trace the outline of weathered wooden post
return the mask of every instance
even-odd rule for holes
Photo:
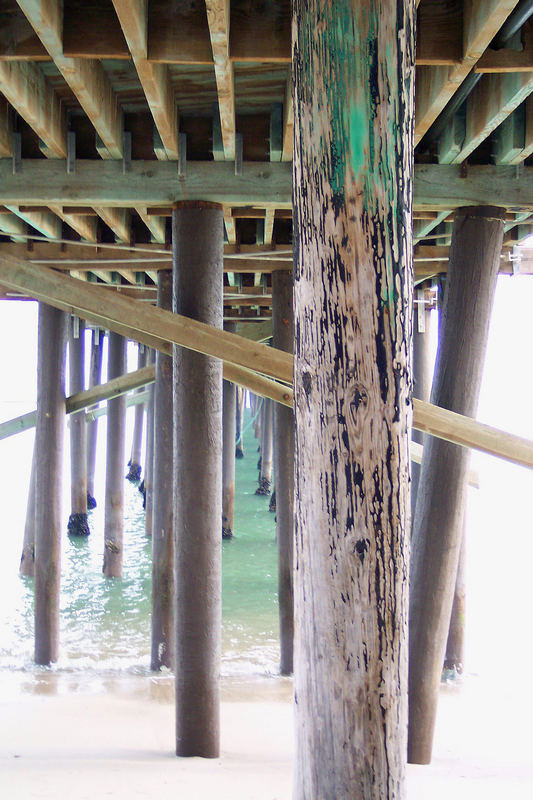
[[[253,397],[253,408],[252,413],[254,420],[253,425],[254,435],[257,440],[258,438],[259,448],[261,444],[261,422],[263,407],[263,398],[260,397],[254,394]]]
[[[261,451],[259,477],[258,484],[255,494],[266,496],[270,495],[272,480],[272,464],[273,442],[273,401],[267,398],[263,398],[263,408],[261,424]]]
[[[23,545],[19,570],[20,576],[34,577],[35,545],[35,479],[36,475],[35,462],[36,457],[34,444],[30,476],[24,533],[23,541]]]
[[[219,757],[219,680],[221,637],[221,546],[220,524],[222,512],[222,367],[220,361],[179,347],[174,347],[174,406],[176,569],[176,753],[180,756]],[[221,206],[197,202],[178,204],[173,214],[174,311],[221,328],[223,319],[223,215]]]
[[[146,419],[146,447],[145,460],[144,479],[141,485],[143,490],[145,515],[145,533],[148,537],[152,537],[153,521],[153,485],[154,463],[154,417],[155,387],[152,383],[149,388],[148,397]],[[152,348],[147,356],[147,363],[154,363],[156,356]]]
[[[356,800],[404,797],[407,697],[407,571],[409,531],[409,454],[412,273],[411,203],[413,147],[414,1],[338,2],[293,0],[293,60],[295,139],[293,170],[294,222],[296,249],[295,286],[296,539],[295,570],[295,646],[296,742],[295,799],[338,798]]]
[[[439,439],[427,437],[420,478],[412,539],[409,629],[409,762],[422,764],[430,762],[439,686],[444,658],[460,549],[470,451]],[[451,243],[444,313],[431,396],[431,403],[475,418],[480,388],[489,324],[501,253],[505,209],[490,207],[472,207],[457,209]]]
[[[156,351],[156,375],[154,397],[154,448],[153,475],[152,576],[151,660],[151,670],[160,670],[162,666],[173,668],[175,652],[174,589],[174,524],[173,493],[174,489],[173,422],[173,370],[172,357]],[[159,270],[157,307],[172,310],[172,270]]]
[[[81,535],[85,536],[90,534],[87,513],[87,435],[85,416],[85,410],[70,415],[69,421],[70,431],[70,464],[71,486],[71,511],[68,522],[67,529],[69,535]],[[74,394],[85,390],[85,321],[76,317],[72,317],[69,322],[69,394]]]
[[[293,670],[294,609],[293,586],[294,516],[294,414],[291,408],[274,403],[274,466],[276,478],[276,535],[278,550],[278,587],[280,634],[280,671],[282,675],[292,674]],[[294,342],[292,273],[279,271],[272,274],[273,347],[289,352],[293,351]]]
[[[95,492],[94,488],[96,461],[97,444],[98,422],[96,418],[87,423],[87,505],[88,509],[92,509],[96,507]],[[104,332],[97,328],[92,331],[90,368],[89,377],[89,388],[101,384],[102,358],[103,350]]]
[[[445,653],[444,668],[453,676],[462,674],[464,669],[465,632],[466,602],[466,512],[462,524],[461,544],[449,627]]]
[[[245,388],[236,385],[236,432],[235,457],[241,460],[244,456],[244,451],[242,438],[244,422],[245,394]]]
[[[417,301],[414,305],[413,348],[413,396],[424,401],[429,401],[433,374],[433,366],[430,333],[430,313],[425,303],[425,285],[417,288],[416,297]],[[413,522],[420,472],[420,464],[413,461],[411,465],[411,509]],[[412,428],[411,436],[412,440],[423,445],[425,438],[424,433]]]
[[[66,318],[64,313],[43,303],[39,303],[37,385],[37,417],[35,447],[35,579],[34,583],[35,649],[36,664],[47,665],[58,659],[59,638],[60,554],[62,519],[61,513],[63,453],[65,418],[65,367],[66,345]]]
[[[123,554],[124,479],[123,474],[125,455],[126,400],[125,395],[108,400],[107,423],[106,482],[105,501],[104,548],[103,574],[110,578],[122,576]],[[121,335],[110,332],[108,338],[108,381],[121,375],[126,371],[126,340]]]
[[[223,434],[222,477],[222,539],[229,539],[233,537],[234,517],[235,481],[236,431],[236,385],[223,379],[223,421],[222,426]],[[226,331],[234,333],[236,329],[235,323],[227,322],[223,324]]]
[[[139,482],[142,470],[141,463],[142,441],[144,413],[144,403],[139,403],[135,408],[134,426],[132,440],[131,456],[128,463],[129,469],[126,478],[133,482]],[[137,368],[142,369],[146,364],[146,349],[144,345],[138,344],[138,363]],[[138,392],[144,391],[141,387]]]

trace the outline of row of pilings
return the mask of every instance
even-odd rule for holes
[[[203,356],[200,370],[194,353],[176,348],[175,357],[139,348],[139,367],[155,356],[156,380],[150,390],[147,417],[147,458],[144,476],[147,507],[146,532],[153,537],[152,669],[176,668],[178,712],[177,753],[213,755],[218,747],[218,677],[220,617],[220,539],[233,533],[234,457],[242,452],[244,391],[214,375],[213,360]],[[439,682],[443,666],[461,672],[463,659],[464,613],[464,506],[468,467],[468,451],[432,439],[426,441],[421,468],[413,466],[413,511],[411,569],[409,758],[421,764],[430,761]],[[37,426],[21,572],[35,572],[35,660],[41,664],[52,663],[58,656],[59,545],[61,532],[60,488],[65,406],[65,343],[69,342],[70,394],[84,390],[84,323],[41,303],[39,311],[38,403]],[[457,212],[445,298],[439,282],[439,344],[432,389],[429,327],[422,286],[414,336],[414,394],[437,404],[473,416],[476,407],[498,265],[498,237],[503,223],[500,209],[476,208]],[[259,444],[258,493],[269,494],[273,472],[275,480],[279,574],[281,673],[291,674],[293,661],[293,495],[294,423],[292,410],[252,395],[252,418]],[[123,501],[125,450],[125,397],[108,400],[104,573],[110,579],[121,575],[123,543]],[[80,412],[71,415],[71,512],[68,524],[69,535],[88,535],[87,509],[94,500],[94,458],[97,423]],[[280,272],[273,276],[273,345],[280,349],[292,349],[292,275]],[[113,332],[109,335],[108,380],[125,373],[126,341]],[[128,476],[132,481],[140,478],[142,408],[137,405]],[[90,359],[90,384],[101,381],[103,334],[93,330]],[[158,306],[172,308],[172,272],[159,272]],[[199,317],[200,299],[180,285],[184,310]],[[212,324],[220,321],[206,312],[203,316]],[[188,208],[201,218],[207,210]],[[204,301],[205,286],[196,289]],[[183,281],[192,280],[185,270]]]
[[[151,668],[157,670],[164,666],[174,668],[176,685],[176,754],[215,757],[219,752],[219,682],[221,639],[221,539],[233,536],[235,456],[241,454],[245,391],[223,380],[221,361],[175,346],[173,356],[140,347],[139,368],[155,359],[155,382],[150,386],[146,417],[146,464],[143,478],[146,510],[146,532],[153,541]],[[41,302],[39,306],[37,428],[21,573],[35,576],[35,662],[44,665],[57,661],[59,649],[59,612],[62,466],[65,419],[65,373],[67,340],[69,344],[69,394],[83,391],[85,368],[85,323]],[[173,269],[158,272],[158,306],[221,328],[223,319],[222,208],[199,203],[176,209],[173,220]],[[292,551],[293,411],[276,418],[276,434],[272,435],[273,403],[253,397],[254,412],[262,405],[261,457],[264,467],[257,485],[265,491],[272,478],[272,452],[277,453],[277,538],[280,556],[281,673],[292,672]],[[129,471],[125,477],[125,437],[126,397],[122,395],[107,401],[106,471],[103,574],[108,580],[121,577],[124,542],[124,480],[141,478],[142,406],[137,404]],[[97,424],[82,411],[70,415],[71,465],[71,506],[67,532],[73,537],[90,534],[88,510],[95,505],[94,476]],[[273,289],[273,324],[278,348],[292,349],[291,276],[280,274]],[[116,332],[108,333],[107,380],[112,380],[126,372],[126,340]],[[90,383],[101,381],[103,332],[92,332]]]

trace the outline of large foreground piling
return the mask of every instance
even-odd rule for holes
[[[294,504],[294,411],[287,407],[275,402],[274,407],[274,467],[276,478],[276,534],[278,550],[278,587],[280,634],[280,671],[283,676],[293,673],[294,602],[293,595]],[[292,353],[294,340],[292,273],[279,271],[272,274],[273,347]]]
[[[409,464],[408,431],[411,417],[410,352],[411,341],[412,265],[411,213],[414,58],[414,2],[379,1],[342,3],[293,0],[293,57],[295,142],[293,166],[294,227],[296,243],[295,288],[295,358],[296,474],[295,649],[296,737],[295,800],[373,800],[404,797],[407,694],[406,667]]]
[[[133,482],[139,481],[141,476],[142,469],[141,464],[142,442],[144,414],[144,403],[140,403],[135,406],[134,428],[133,429],[131,453],[129,463],[128,461],[129,470],[126,478]],[[138,344],[138,369],[144,368],[146,364],[146,349],[144,345]],[[137,392],[143,392],[142,388]]]
[[[108,400],[107,423],[106,482],[105,501],[104,548],[103,574],[109,578],[122,576],[123,554],[124,498],[124,480],[126,409],[126,399],[124,395]],[[108,381],[123,374],[126,370],[126,339],[110,331],[108,339]]]
[[[62,521],[61,513],[63,453],[65,418],[65,366],[66,344],[66,318],[64,313],[43,303],[39,303],[37,387],[37,418],[35,448],[35,573],[34,591],[35,639],[35,660],[37,664],[47,665],[57,660],[59,644],[60,547]]]
[[[97,444],[98,422],[97,417],[87,422],[87,505],[89,509],[96,507],[95,492],[94,488],[96,461]],[[89,388],[101,384],[102,359],[103,351],[104,332],[97,328],[92,331],[90,366],[89,379]]]
[[[19,572],[20,576],[34,577],[35,545],[35,485],[36,469],[35,464],[36,456],[34,443],[29,485],[23,543]]]
[[[409,762],[422,764],[430,762],[439,686],[443,663],[461,543],[470,450],[429,436],[425,448],[420,478],[412,539],[409,638]],[[450,252],[444,313],[430,402],[473,418],[476,414],[492,305],[500,261],[505,210],[493,207],[462,208],[456,212]]]
[[[71,511],[67,527],[69,535],[90,535],[87,514],[87,435],[85,417],[85,410],[75,413],[71,414],[69,419],[70,433]],[[73,316],[69,322],[69,395],[84,391],[85,387],[85,321]]]
[[[173,496],[174,487],[173,426],[173,370],[172,357],[157,351],[156,356],[156,375],[154,393],[154,434],[152,534],[152,609],[151,632],[151,670],[159,670],[164,666],[173,668],[175,651],[174,638],[175,627],[174,618],[174,519]],[[158,274],[158,308],[172,310],[172,270],[161,270]]]
[[[273,401],[268,398],[263,398],[262,412],[261,417],[261,449],[258,485],[255,494],[260,495],[268,496],[270,493],[272,482],[273,436]]]
[[[220,688],[219,683],[221,636],[221,543],[220,526],[222,511],[222,366],[220,361],[180,347],[174,347],[174,405],[176,568],[176,753],[180,756],[218,757],[220,748],[219,715]],[[173,214],[174,311],[222,329],[223,295],[223,216],[221,207],[203,203],[179,204]]]
[[[236,385],[224,379],[223,384],[223,455],[222,478],[223,483],[222,504],[222,538],[228,539],[233,537],[234,517],[235,480],[236,432]],[[224,324],[225,330],[235,333],[236,328],[235,323],[228,322]]]

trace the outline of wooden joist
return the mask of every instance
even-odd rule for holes
[[[0,158],[9,157],[12,155],[12,136],[13,130],[12,123],[12,119],[8,103],[4,98],[0,98]]]
[[[129,209],[123,208],[117,208],[97,207],[95,204],[95,211],[114,233],[119,241],[129,242],[130,238],[130,214]]]
[[[433,123],[484,52],[493,38],[516,5],[519,0],[469,0],[464,4],[463,21],[463,37],[462,58],[460,64],[437,66],[421,66],[417,68],[416,114],[415,123],[415,144],[417,144]]]
[[[2,93],[9,102],[39,136],[42,141],[47,155],[58,158],[66,158],[67,152],[66,119],[64,109],[56,93],[51,87],[37,65],[29,62],[10,62],[0,61],[0,82]]]
[[[206,8],[214,62],[217,87],[221,131],[225,159],[231,161],[235,160],[235,98],[233,66],[229,56],[230,38],[230,0],[206,0]]]
[[[148,40],[147,31],[148,21],[146,0],[112,0],[139,77],[140,82],[162,143],[162,148],[156,150],[157,158],[166,158],[177,161],[179,152],[178,137],[179,129],[177,104],[167,65],[148,62]]]
[[[19,207],[14,205],[5,206],[16,216],[23,220],[47,237],[56,238],[60,237],[61,233],[61,223],[57,216],[45,208],[29,212],[21,211]]]
[[[111,158],[123,158],[123,117],[114,91],[101,63],[91,59],[70,58],[64,55],[62,37],[62,20],[63,4],[60,0],[18,0],[18,4],[29,21],[95,128],[106,149],[106,155]]]
[[[166,221],[163,217],[148,215],[146,206],[136,206],[135,209],[137,213],[151,233],[153,241],[164,244],[166,239]]]
[[[466,101],[466,121],[463,140],[455,151],[439,155],[440,163],[461,163],[533,92],[533,72],[531,73],[513,73],[491,74],[483,76]],[[454,126],[454,120],[449,124]]]

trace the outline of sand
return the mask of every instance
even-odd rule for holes
[[[244,685],[225,683],[221,710],[222,726],[222,758],[211,760],[174,758],[172,747],[174,722],[170,680],[141,677],[97,682],[89,685],[45,675],[29,680],[17,697],[0,699],[0,784],[3,798],[40,798],[80,800],[155,798],[159,800],[204,800],[290,800],[292,783],[293,729],[290,681],[273,680]],[[466,690],[443,689],[433,763],[428,767],[408,766],[407,800],[473,799],[524,800],[533,796],[533,772],[529,740],[507,727],[514,710],[504,695],[497,703],[487,703],[486,688],[475,684]]]

